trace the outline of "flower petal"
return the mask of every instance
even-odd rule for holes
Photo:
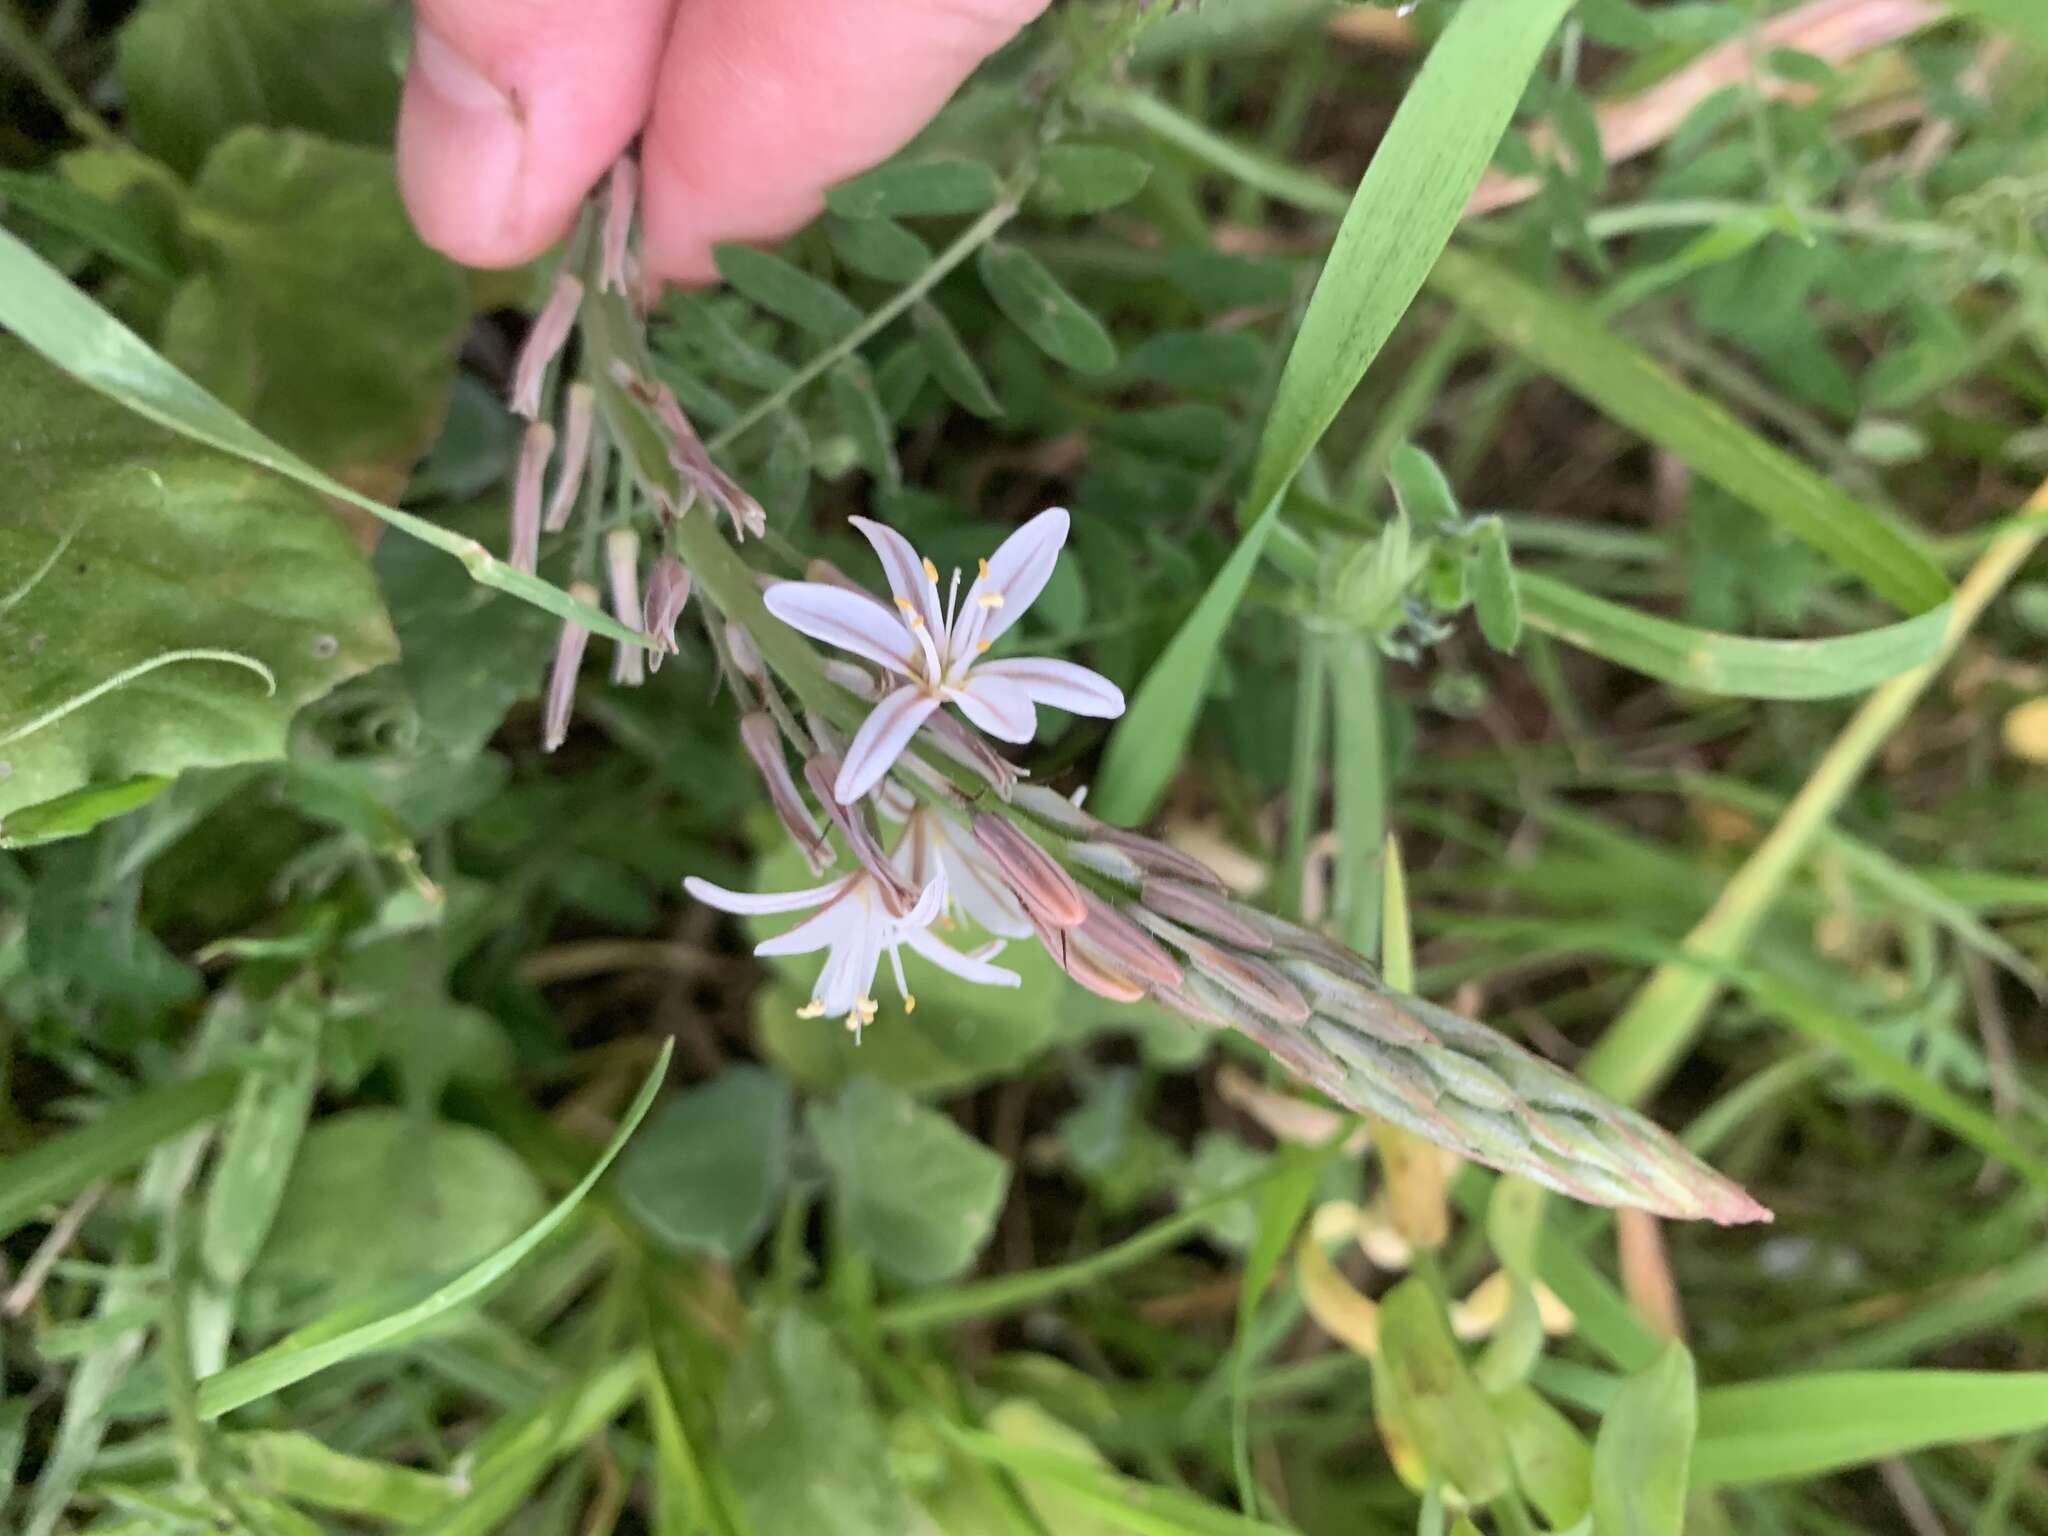
[[[833,797],[843,805],[853,804],[884,776],[921,725],[939,705],[937,697],[919,687],[900,687],[885,697],[868,715],[847,750],[833,788]]]
[[[1053,658],[1023,657],[985,662],[974,668],[969,680],[972,685],[987,677],[999,677],[1021,687],[1035,703],[1058,708],[1075,714],[1112,719],[1122,714],[1126,703],[1120,690],[1106,678],[1085,667]]]
[[[917,954],[946,971],[969,982],[984,985],[1015,987],[1022,985],[1018,974],[956,950],[928,932],[915,931],[903,935],[902,941]]]
[[[916,646],[909,632],[891,610],[871,598],[823,583],[783,582],[768,588],[763,601],[772,615],[810,637],[856,654],[902,675],[909,675]]]
[[[866,538],[878,556],[899,610],[907,601],[912,611],[921,617],[937,643],[943,644],[944,630],[943,617],[934,580],[927,574],[924,562],[907,539],[885,525],[856,515],[847,520]]]
[[[698,900],[723,911],[743,915],[766,915],[803,910],[823,904],[841,895],[850,877],[842,876],[818,887],[786,892],[744,893],[732,891],[691,875],[683,881],[686,891]]]
[[[946,901],[948,887],[942,870],[925,885],[912,909],[895,922],[900,935],[928,929],[939,915]]]
[[[959,622],[960,634],[952,639],[949,649],[952,663],[972,659],[984,642],[995,641],[1031,606],[1050,578],[1071,526],[1068,512],[1053,507],[1030,520],[1009,537],[987,561],[987,576],[978,578],[969,590]],[[985,598],[998,598],[998,602],[984,603]]]
[[[949,691],[951,698],[974,725],[988,734],[1012,743],[1028,743],[1034,738],[1036,727],[1036,711],[1030,695],[1022,686],[1008,679],[976,669],[957,687]]]
[[[783,933],[764,940],[755,946],[754,955],[764,957],[808,953],[844,944],[851,938],[862,919],[856,903],[842,901],[830,904]]]
[[[842,1017],[853,1011],[859,1000],[872,994],[874,979],[881,955],[883,934],[878,912],[875,921],[858,923],[848,931],[843,941],[832,949],[813,990],[813,999],[821,1003],[825,1016]]]
[[[1027,938],[1033,933],[1024,911],[970,837],[963,834],[936,837],[939,866],[946,872],[950,897],[972,922],[991,934],[1012,938]]]

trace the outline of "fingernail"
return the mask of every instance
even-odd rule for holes
[[[412,56],[424,84],[447,105],[465,113],[486,114],[509,119],[517,116],[511,99],[472,64],[462,53],[434,32],[422,26],[415,31]]]

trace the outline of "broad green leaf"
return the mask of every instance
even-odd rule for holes
[[[415,1301],[389,1309],[340,1308],[249,1359],[199,1383],[199,1412],[209,1420],[305,1379],[333,1365],[412,1338],[432,1324],[482,1298],[562,1225],[604,1174],[650,1108],[674,1048],[667,1042],[613,1135],[589,1169],[559,1201],[515,1239],[454,1279]]]
[[[1111,737],[1090,807],[1113,822],[1133,823],[1150,815],[1184,756],[1225,631],[1273,529],[1281,496],[1407,309],[1450,238],[1529,77],[1572,0],[1469,0],[1451,15],[1394,117],[1350,203],[1284,367],[1239,515],[1240,545],[1149,671]]]
[[[944,313],[928,301],[920,301],[912,310],[912,320],[917,340],[930,364],[933,377],[954,400],[974,414],[990,420],[1002,415],[1002,408],[984,374]]]
[[[1010,1398],[996,1404],[987,1414],[984,1422],[990,1434],[1018,1446],[1046,1451],[1113,1475],[1115,1469],[1087,1437],[1028,1398]],[[1113,1536],[1130,1528],[1126,1524],[1099,1512],[1097,1505],[1054,1480],[1020,1477],[1017,1483],[1043,1530],[1066,1536]]]
[[[187,176],[197,171],[211,147],[236,127],[250,125],[311,130],[329,139],[368,144],[388,143],[396,112],[399,80],[393,61],[392,10],[386,0],[145,0],[122,26],[117,42],[117,68],[125,97],[128,128],[142,147]]]
[[[261,433],[165,359],[12,234],[0,228],[0,324],[74,378],[148,420],[347,503],[460,560],[475,583],[504,591],[606,637],[631,642],[639,637],[595,605],[581,603],[550,584],[494,558],[482,544],[374,498],[318,468]]]
[[[1463,519],[1455,493],[1435,460],[1424,451],[1404,442],[1395,447],[1389,458],[1387,474],[1398,504],[1420,533],[1441,534],[1455,528]]]
[[[662,1244],[678,1251],[708,1253],[729,1262],[744,1257],[766,1229],[788,1178],[793,1119],[790,1091],[784,1078],[751,1066],[736,1066],[669,1102],[657,1113],[622,1160],[618,1179],[620,1196],[638,1221]]]
[[[907,1536],[912,1511],[890,1469],[884,1433],[858,1373],[822,1324],[794,1308],[761,1319],[727,1375],[718,1407],[722,1469],[754,1533],[803,1533],[807,1536]]]
[[[977,254],[977,269],[991,296],[1006,317],[1053,359],[1086,374],[1105,372],[1116,364],[1116,346],[1099,319],[1067,291],[1036,256],[1019,246],[992,240]]]
[[[930,247],[907,228],[891,219],[876,217],[849,221],[828,214],[826,228],[833,250],[840,260],[857,273],[885,282],[901,284],[913,281],[929,266],[933,258]]]
[[[825,193],[828,210],[848,219],[890,218],[973,213],[994,205],[1001,191],[996,172],[982,162],[960,158],[897,160],[832,188]]]
[[[1713,401],[1687,386],[1644,351],[1580,306],[1485,258],[1456,250],[1447,251],[1430,278],[1434,288],[1489,331],[1603,410],[1868,583],[1882,597],[1914,615],[1941,604],[1949,594],[1948,584],[1915,535],[1841,491],[1798,460],[1766,441]]]
[[[839,362],[829,373],[830,390],[840,424],[852,440],[860,463],[885,489],[895,490],[902,484],[902,473],[896,457],[893,426],[877,395],[875,382],[865,362],[856,355],[850,355]]]
[[[186,229],[200,254],[200,271],[177,292],[164,325],[165,356],[257,427],[323,469],[381,499],[395,499],[414,463],[438,434],[454,379],[454,354],[469,311],[458,269],[420,243],[398,197],[391,159],[383,151],[333,144],[302,133],[245,128],[228,135],[207,158],[186,208]]]
[[[958,1128],[949,1117],[870,1077],[857,1077],[832,1102],[813,1105],[806,1117],[848,1240],[882,1270],[910,1284],[927,1284],[956,1276],[967,1268],[989,1235],[1007,1189],[1009,1170],[1003,1159]]]
[[[1941,648],[1952,611],[1946,602],[1908,620],[1863,632],[1821,640],[1762,640],[1699,629],[1618,605],[1540,573],[1517,573],[1523,613],[1529,626],[1633,670],[1680,687],[1735,697],[1793,700],[1837,697],[1861,692],[1933,658]]]
[[[312,497],[231,459],[178,441],[65,379],[17,345],[0,345],[0,459],[15,505],[0,534],[0,698],[0,817],[90,786],[107,787],[147,775],[282,756],[288,722],[299,706],[394,654],[394,642],[363,559],[335,518]]]
[[[1242,395],[1256,385],[1264,371],[1266,350],[1256,335],[1242,331],[1165,331],[1148,337],[1123,356],[1118,375],[1160,383],[1181,392]]]
[[[824,342],[836,341],[861,324],[862,311],[832,287],[780,257],[745,245],[721,244],[714,247],[713,257],[720,274],[739,294]]]
[[[667,295],[662,313],[670,324],[656,335],[659,343],[672,349],[679,340],[714,374],[757,389],[774,390],[790,382],[794,370],[734,328],[714,304],[702,296],[677,292]],[[696,411],[687,398],[683,400],[686,410]],[[717,426],[717,422],[698,422],[699,426]]]
[[[332,1306],[404,1279],[466,1268],[505,1246],[540,1216],[546,1205],[538,1183],[523,1161],[489,1133],[395,1108],[360,1108],[320,1120],[306,1133],[257,1270],[256,1281],[292,1292],[320,1286],[319,1300]]]
[[[1493,1413],[1506,1439],[1518,1486],[1555,1530],[1567,1530],[1585,1518],[1591,1506],[1592,1450],[1572,1422],[1529,1386],[1523,1384],[1489,1398]]]
[[[1128,150],[1109,145],[1064,141],[1048,146],[1041,154],[1029,196],[1032,203],[1043,212],[1057,216],[1078,215],[1100,211],[1127,201],[1142,189],[1152,170],[1148,161]]]
[[[1378,1316],[1380,1353],[1375,1383],[1389,1394],[1387,1409],[1397,1420],[1432,1479],[1446,1481],[1471,1502],[1488,1501],[1507,1491],[1511,1480],[1508,1446],[1486,1398],[1461,1355],[1438,1297],[1423,1279],[1411,1278],[1400,1283],[1381,1300]]]
[[[112,1107],[100,1122],[42,1140],[27,1150],[0,1160],[0,1236],[4,1236],[102,1179],[116,1176],[136,1166],[152,1149],[221,1115],[235,1099],[239,1074],[222,1071],[179,1080],[137,1095]]]
[[[1628,1379],[1603,1416],[1592,1454],[1592,1515],[1594,1536],[1680,1536],[1684,1523],[1698,1407],[1692,1358],[1683,1345],[1671,1340],[1649,1367]]]
[[[1701,1486],[1743,1485],[1812,1477],[1933,1446],[1976,1442],[2031,1432],[2048,1425],[2048,1372],[1903,1370],[1820,1373],[1714,1388],[1701,1395],[1694,1473]]]

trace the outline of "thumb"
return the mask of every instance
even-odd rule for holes
[[[671,0],[417,0],[415,36],[397,127],[398,173],[402,195],[425,241],[461,263],[487,267],[514,265],[537,254],[565,232],[581,199],[635,134],[648,110]]]

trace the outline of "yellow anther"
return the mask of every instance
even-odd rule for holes
[[[988,639],[982,639],[977,642],[975,647],[977,654],[984,653],[992,647],[993,641]]]
[[[932,560],[927,557],[922,560],[923,570],[929,582],[936,586],[939,578],[938,570]]]
[[[906,993],[904,997],[904,1007],[906,1015],[914,1012],[916,1005],[916,1000],[914,995]]]
[[[796,1016],[802,1019],[812,1019],[822,1016],[825,1010],[822,1001],[814,999],[796,1010]]]
[[[991,592],[981,596],[977,601],[979,606],[985,609],[994,609],[1001,608],[1004,604],[1004,599],[1001,593]]]
[[[906,613],[915,613],[914,605],[909,599],[899,596],[894,599],[896,605]]]
[[[978,561],[978,570],[980,578],[985,581],[989,580],[991,576],[989,562],[984,558]]]

